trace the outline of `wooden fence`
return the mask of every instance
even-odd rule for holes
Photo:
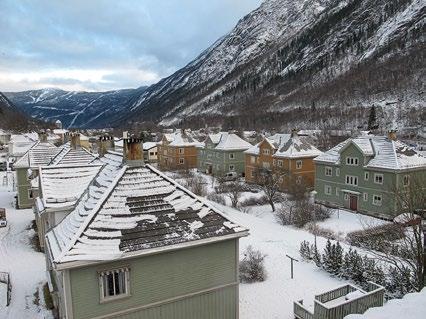
[[[6,306],[8,306],[10,305],[11,297],[11,291],[12,287],[11,286],[10,277],[9,273],[4,272],[0,272],[0,281],[1,283],[5,283],[7,286],[7,297]]]
[[[372,307],[376,307],[383,306],[384,300],[384,288],[369,281],[366,291],[349,284],[316,296],[315,297],[314,313],[312,313],[303,306],[303,300],[294,302],[294,314],[297,319],[341,319],[350,314],[361,314]],[[359,290],[362,294],[359,295],[348,300],[343,300],[332,305],[327,305],[328,302],[341,298],[352,292]]]

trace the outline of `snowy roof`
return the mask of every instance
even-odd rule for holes
[[[59,134],[64,134],[70,131],[66,130],[67,129],[54,129],[53,132],[54,134],[58,134],[61,135]]]
[[[88,164],[93,162],[96,158],[96,156],[82,147],[75,149],[71,148],[68,142],[57,155],[52,159],[51,165],[73,165]]]
[[[37,142],[16,162],[14,166],[19,168],[19,167],[23,168],[28,167],[37,167],[39,166],[48,165],[60,150],[59,148],[49,142]]]
[[[212,142],[214,144],[218,144],[220,142],[223,132],[218,132],[220,133],[209,134],[208,137]]]
[[[237,135],[233,133],[222,133],[219,141],[217,146],[214,148],[217,150],[246,150],[253,146],[252,145],[241,138]]]
[[[414,319],[423,319],[425,315],[426,311],[426,287],[420,292],[410,293],[405,295],[402,299],[396,299],[390,300],[382,307],[376,307],[368,309],[364,314],[352,314],[345,317],[345,319],[396,319],[407,318]]]
[[[296,135],[291,137],[287,142],[278,149],[274,155],[274,157],[292,158],[296,158],[315,157],[323,153],[310,143],[306,137],[301,137]]]
[[[157,146],[157,143],[155,142],[144,142],[143,145],[143,150],[149,150]]]
[[[131,255],[148,253],[154,251],[176,248],[182,245],[187,246],[194,245],[208,239],[209,241],[222,240],[232,237],[240,237],[247,234],[247,230],[231,222],[218,211],[206,202],[190,192],[149,165],[137,167],[106,165],[95,179],[89,189],[78,202],[76,208],[59,224],[47,234],[47,240],[51,257],[55,264],[60,264],[76,261],[100,261],[117,259]]]
[[[96,175],[101,169],[102,165],[89,165],[77,166],[53,166],[41,167],[40,172],[40,181],[42,197],[42,203],[45,208],[64,209],[68,209],[72,208]]]
[[[181,147],[190,146],[199,146],[203,144],[201,143],[193,137],[192,133],[187,131],[183,132],[179,130],[172,133],[167,133],[163,134],[163,137],[169,142],[169,146]]]
[[[254,155],[259,155],[259,148],[261,144],[265,141],[270,144],[273,149],[279,149],[285,145],[290,138],[292,134],[286,134],[278,133],[269,137],[265,137],[262,141],[251,147],[244,153]]]
[[[360,136],[355,138],[351,138],[337,145],[328,151],[317,157],[314,161],[323,162],[328,162],[336,164],[340,163],[340,153],[348,146],[352,144],[356,146],[366,157],[372,157],[365,166],[367,168],[373,168],[399,170],[414,168],[426,167],[426,158],[420,152],[400,141],[396,140],[392,140],[384,136]]]

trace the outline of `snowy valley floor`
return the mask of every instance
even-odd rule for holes
[[[10,306],[2,310],[0,302],[0,319],[8,318],[12,319],[25,318],[31,319],[46,318],[52,318],[51,313],[41,306],[44,302],[43,298],[42,287],[46,280],[45,271],[45,262],[43,253],[35,252],[30,243],[30,238],[34,235],[34,231],[29,228],[34,217],[33,213],[31,209],[17,210],[13,208],[13,204],[15,193],[10,190],[10,188],[0,185],[0,207],[6,208],[8,224],[7,228],[0,228],[0,271],[5,272],[9,272],[12,284],[12,296]],[[35,298],[34,294],[39,288],[40,292],[40,307],[34,303]],[[4,174],[0,174],[0,180],[2,183]]]
[[[313,236],[308,231],[280,225],[276,222],[269,205],[255,206],[250,208],[249,213],[244,213],[228,207],[213,203],[234,221],[250,229],[250,236],[240,240],[240,252],[241,258],[246,247],[250,245],[266,254],[265,264],[268,278],[263,283],[245,284],[240,284],[240,319],[293,319],[293,301],[303,299],[305,305],[313,307],[314,295],[343,284],[342,280],[334,278],[311,263],[304,262],[300,257],[299,253],[300,241],[307,240],[313,242]],[[31,210],[15,210],[12,206],[15,193],[10,191],[6,188],[0,186],[0,207],[6,207],[9,226],[5,229],[0,229],[0,271],[10,272],[12,280],[12,301],[10,306],[5,309],[0,309],[0,319],[7,318],[51,318],[51,314],[43,306],[43,296],[41,288],[45,280],[45,264],[43,254],[34,251],[29,242],[34,233],[28,228],[34,217]],[[320,224],[323,227],[332,228],[343,236],[349,231],[361,229],[365,223],[371,224],[380,221],[341,210],[339,214],[335,211],[331,218]],[[294,266],[294,279],[290,279],[290,262],[286,253],[300,260]],[[34,293],[40,288],[40,307],[34,304]],[[326,239],[318,237],[318,245],[321,250],[325,245]]]

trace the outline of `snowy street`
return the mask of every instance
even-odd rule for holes
[[[9,272],[12,285],[12,296],[10,306],[5,309],[0,309],[0,319],[9,318],[52,318],[50,312],[41,307],[44,303],[42,290],[42,286],[45,282],[45,263],[43,253],[35,252],[30,243],[30,238],[34,235],[34,231],[29,228],[34,217],[33,213],[31,209],[21,210],[14,209],[12,205],[14,200],[15,193],[6,187],[0,185],[0,207],[6,208],[8,224],[7,228],[0,228],[0,271],[5,272]],[[34,295],[38,289],[40,290],[39,299],[40,307],[34,303],[36,299]],[[1,181],[4,175],[0,175]]]

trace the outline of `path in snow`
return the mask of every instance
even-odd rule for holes
[[[9,319],[28,318],[34,319],[41,318],[53,318],[50,312],[41,308],[33,303],[34,295],[38,287],[42,287],[46,280],[45,271],[45,263],[44,254],[34,251],[30,243],[30,238],[34,235],[34,231],[28,228],[34,218],[34,215],[31,209],[21,210],[16,210],[11,206],[14,200],[15,192],[8,191],[5,187],[0,187],[0,207],[6,208],[7,212],[7,218],[9,226],[0,230],[0,271],[10,272],[12,287],[12,297],[10,306],[5,309],[0,309],[0,319],[11,318]],[[43,304],[43,294],[40,292],[40,303]],[[2,180],[3,175],[0,175],[0,180]]]

